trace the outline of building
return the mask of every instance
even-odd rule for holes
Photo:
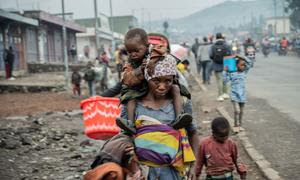
[[[14,70],[20,70],[25,71],[27,68],[27,60],[31,58],[37,60],[37,53],[36,55],[37,47],[37,39],[34,33],[39,24],[37,20],[29,18],[13,13],[8,12],[0,9],[0,70],[3,71],[4,69],[4,61],[3,56],[4,50],[9,48],[10,46],[13,48],[15,56],[14,65]]]
[[[4,49],[12,45],[15,55],[14,69],[22,73],[25,72],[33,72],[54,71],[63,69],[64,59],[64,53],[62,31],[62,27],[66,26],[66,45],[70,53],[71,47],[76,47],[76,33],[81,32],[85,32],[85,28],[80,26],[74,22],[69,20],[65,21],[61,18],[43,11],[34,11],[16,12],[14,13],[5,11],[0,9],[0,70],[4,71],[4,59],[3,57]],[[69,64],[76,63],[76,57],[68,53]],[[59,67],[54,69],[52,66]]]
[[[126,34],[128,30],[134,27],[137,27],[138,21],[136,17],[131,15],[127,15],[129,16],[114,16],[109,18],[109,21],[111,21],[114,31],[124,35]]]
[[[76,33],[81,32],[85,32],[86,30],[85,28],[79,25],[74,22],[69,20],[65,20],[65,21],[61,18],[43,11],[25,11],[24,16],[32,18],[37,19],[39,23],[39,27],[31,32],[33,36],[37,35],[37,47],[32,47],[32,52],[28,59],[28,62],[33,63],[59,64],[64,64],[63,58],[64,54],[62,36],[62,26],[64,25],[66,28],[66,44],[68,52],[68,58],[70,63],[74,63],[76,60],[75,58],[71,58],[70,53],[69,53],[72,46],[76,47]]]
[[[104,51],[109,52],[111,48],[112,44],[113,37],[116,42],[117,41],[123,40],[124,36],[121,34],[114,32],[114,37],[113,35],[112,37],[112,33],[109,22],[109,17],[104,14],[100,13],[98,19],[98,34],[99,38],[98,53],[96,53],[96,43],[95,22],[95,18],[91,18],[79,19],[75,20],[75,22],[85,27],[86,27],[87,31],[84,33],[76,33],[78,54],[82,57],[89,59],[90,58],[94,58],[100,53]]]
[[[264,29],[265,34],[272,35],[286,36],[287,35],[291,32],[291,26],[289,17],[271,17],[266,19],[266,23]]]

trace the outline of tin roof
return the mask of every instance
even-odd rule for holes
[[[41,21],[43,21],[54,24],[61,26],[63,26],[63,25],[67,28],[73,30],[77,32],[85,32],[86,30],[85,28],[74,22],[69,20],[65,20],[65,21],[60,17],[53,15],[43,11],[25,11],[24,14],[29,17],[38,19]]]
[[[13,20],[19,22],[26,24],[29,24],[34,26],[38,26],[39,24],[37,20],[26,17],[13,13],[8,12],[1,9],[0,10],[0,20],[1,18]]]

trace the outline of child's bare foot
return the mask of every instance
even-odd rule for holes
[[[238,126],[234,126],[233,129],[234,134],[235,133],[239,133],[240,129],[240,127]]]

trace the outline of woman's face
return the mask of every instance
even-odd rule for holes
[[[154,78],[150,80],[149,81],[149,89],[153,94],[156,98],[160,98],[166,96],[168,92],[169,92],[172,87],[173,82],[174,78],[172,75],[166,75],[168,76],[163,76]]]

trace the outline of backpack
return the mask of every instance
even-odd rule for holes
[[[88,81],[93,81],[95,78],[95,73],[93,69],[90,69],[86,71],[84,77],[85,80]]]
[[[215,43],[213,51],[213,61],[218,64],[223,64],[223,59],[226,54],[226,49],[225,44],[217,45]]]

